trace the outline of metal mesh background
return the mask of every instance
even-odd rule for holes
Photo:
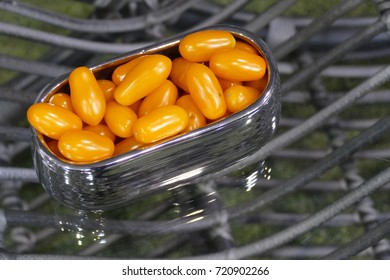
[[[0,58],[0,259],[164,258],[239,259],[344,259],[348,258],[389,259],[390,215],[390,114],[390,74],[389,1],[306,1],[300,0],[263,1],[97,0],[45,2],[31,0],[29,4],[15,1],[0,1],[0,43],[2,51]],[[278,62],[282,80],[283,103],[281,123],[276,135],[266,146],[242,163],[188,186],[147,197],[124,208],[107,212],[83,212],[65,208],[47,196],[39,184],[32,163],[29,144],[29,131],[25,116],[26,109],[43,86],[53,78],[70,71],[73,67],[93,63],[178,33],[218,23],[234,24],[259,34],[269,45]]]

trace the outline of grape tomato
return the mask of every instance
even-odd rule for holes
[[[74,111],[71,99],[69,94],[63,93],[56,93],[49,99],[49,103],[62,107],[72,112],[74,112]]]
[[[138,118],[136,114],[130,107],[121,105],[115,101],[110,101],[107,105],[106,113],[105,114],[104,119],[109,129],[116,135],[120,137],[125,138],[129,137],[133,135],[133,131],[132,129],[135,122]]]
[[[126,153],[136,149],[140,148],[143,144],[139,142],[134,138],[136,137],[130,137],[125,139],[124,139],[116,144],[115,146],[114,155],[118,155]]]
[[[206,66],[198,63],[193,63],[189,68],[187,74],[187,82],[190,94],[193,100],[205,117],[212,120],[217,119],[224,115],[226,111],[226,106],[224,98],[223,91],[216,77],[212,71]]]
[[[138,116],[141,117],[149,113],[155,109],[161,107],[169,105],[174,105],[177,99],[178,95],[178,90],[175,84],[171,80],[166,80],[156,89],[144,98],[144,100],[142,101],[138,110]]]
[[[188,121],[188,116],[186,111],[182,108],[173,104],[168,106],[161,107],[154,110],[148,114],[138,119],[135,123],[133,129],[135,139],[139,142],[144,143],[152,143],[174,135],[184,130],[187,125]]]
[[[182,57],[190,61],[195,62],[201,62],[208,61],[213,54],[218,51],[229,49],[233,49],[235,47],[236,41],[234,37],[230,32],[221,30],[205,30],[203,31],[195,32],[184,37],[179,44],[179,51]]]
[[[77,68],[72,71],[69,77],[70,94],[72,102],[73,107],[78,116],[86,123],[90,125],[97,125],[100,123],[104,116],[106,106],[106,102],[103,91],[99,85],[94,75],[90,69],[86,67],[82,66]]]
[[[169,77],[178,87],[182,89],[186,92],[188,92],[188,89],[186,77],[188,69],[193,62],[191,62],[187,60],[182,57],[177,57],[179,58],[175,58],[172,62],[172,67],[171,72]]]
[[[233,50],[228,50],[219,52],[213,55],[210,59],[209,65],[210,69],[214,72],[216,76],[227,80],[246,81],[256,80],[261,79],[264,75],[266,71],[266,65],[265,61],[261,56],[250,53],[242,50],[235,49]]]
[[[260,97],[260,91],[255,88],[240,85],[236,85],[227,89],[224,93],[226,101],[228,111],[232,113],[234,113],[242,110],[253,103],[256,100]]]
[[[106,102],[113,101],[114,99],[114,91],[116,87],[116,86],[112,81],[108,80],[97,80],[98,83],[102,90],[103,91]]]
[[[103,124],[100,124],[96,126],[90,126],[88,125],[83,127],[83,130],[88,131],[90,131],[106,137],[112,140],[113,141],[115,141],[116,137],[116,136],[110,129],[107,125]]]
[[[38,131],[44,135],[50,138],[58,140],[64,133],[70,130],[76,129],[81,130],[82,128],[82,121],[79,116],[68,110],[62,107],[53,104],[47,103],[36,103],[29,107],[27,114],[27,118],[30,124]]]
[[[168,78],[172,65],[171,59],[164,55],[157,54],[146,57],[131,69],[125,77],[123,81],[119,84],[115,90],[114,95],[115,98],[118,103],[128,106],[143,98],[163,83]]]
[[[202,113],[196,105],[192,99],[190,95],[183,95],[176,101],[176,105],[180,106],[182,108],[187,112],[188,118],[188,123],[185,129],[184,128],[184,132],[188,132],[202,127],[206,125],[206,119]]]
[[[111,157],[114,151],[114,145],[113,141],[106,137],[102,136],[90,131],[72,130],[62,135],[58,142],[58,147],[62,155],[63,155],[68,159],[72,161],[79,162],[91,162],[105,159]]]
[[[148,56],[146,55],[144,55],[136,58],[130,61],[115,68],[112,75],[112,81],[115,83],[113,84],[119,85],[123,80],[129,71],[133,68]]]

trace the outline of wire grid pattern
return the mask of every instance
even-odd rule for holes
[[[17,55],[0,54],[0,69],[13,70],[14,76],[0,84],[0,259],[183,258],[216,259],[354,259],[389,259],[390,213],[390,145],[390,97],[389,86],[390,74],[389,1],[368,1],[356,0],[334,1],[319,13],[294,15],[302,1],[292,0],[270,1],[269,5],[255,12],[253,8],[260,1],[234,0],[222,5],[213,1],[143,0],[83,0],[90,13],[84,18],[61,14],[57,11],[16,1],[0,1],[0,10],[18,17],[31,19],[41,24],[21,25],[0,19],[1,40],[21,37],[28,44],[49,47],[39,59],[28,59]],[[282,116],[277,134],[263,148],[240,163],[214,174],[195,181],[191,185],[152,195],[121,209],[107,212],[89,212],[67,209],[51,199],[40,186],[31,160],[28,126],[25,119],[25,111],[42,87],[54,77],[70,71],[74,67],[101,61],[108,57],[138,48],[171,35],[219,23],[234,24],[260,35],[269,45],[277,61],[282,80]],[[41,28],[45,25],[55,26],[54,30]]]

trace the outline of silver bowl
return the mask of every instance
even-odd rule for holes
[[[270,139],[277,127],[280,115],[281,104],[280,97],[280,82],[276,63],[265,43],[257,36],[242,29],[231,26],[221,25],[209,27],[204,29],[220,29],[230,31],[236,38],[244,41],[255,47],[267,62],[268,84],[263,94],[255,103],[243,110],[217,122],[174,138],[146,149],[136,150],[97,163],[82,165],[77,165],[65,162],[55,156],[46,148],[42,135],[32,128],[32,147],[34,164],[41,184],[50,195],[61,203],[74,209],[87,210],[108,210],[124,206],[139,198],[156,192],[187,185],[194,179],[204,175],[208,175],[221,170],[244,159],[258,150]],[[98,79],[110,78],[113,71],[116,67],[129,61],[140,55],[157,53],[164,54],[172,58],[178,56],[178,45],[184,34],[150,46],[131,52],[90,67]],[[69,92],[68,79],[67,75],[54,80],[43,89],[35,102],[47,102],[51,96],[57,92]]]

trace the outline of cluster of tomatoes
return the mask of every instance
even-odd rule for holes
[[[267,83],[266,62],[252,45],[236,39],[230,32],[219,30],[204,30],[187,35],[180,41],[179,50],[180,56],[172,59],[161,54],[142,55],[118,67],[113,71],[111,80],[98,80],[89,68],[83,66],[74,69],[69,76],[70,93],[55,93],[47,103],[35,103],[28,109],[27,116],[30,123],[38,132],[44,135],[45,143],[52,153],[64,160],[80,164],[95,162],[136,149],[144,148],[175,136],[204,126],[211,122],[217,121],[248,106],[260,97]]]

